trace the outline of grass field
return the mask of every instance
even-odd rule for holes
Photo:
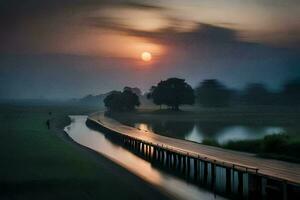
[[[276,135],[270,135],[266,136],[262,139],[250,140],[244,140],[230,141],[227,143],[222,145],[213,140],[203,140],[203,144],[220,147],[222,148],[234,150],[239,151],[254,153],[261,157],[271,158],[281,160],[293,162],[300,163],[300,135],[295,135],[280,134]]]
[[[51,118],[52,118],[51,126],[62,128],[70,122],[67,115],[89,113],[95,110],[95,108],[64,106],[14,106],[2,105],[0,108],[0,128],[1,132],[0,137],[0,199],[62,199],[150,199],[151,195],[157,198],[163,198],[158,194],[152,188],[120,167],[100,156],[98,160],[93,159],[92,156],[88,156],[86,152],[76,147],[71,142],[67,143],[57,136],[54,128],[47,130],[46,121],[49,117],[48,112],[52,112]]]
[[[251,106],[237,107],[215,108],[203,108],[195,106],[194,107],[188,106],[190,107],[183,107],[181,111],[176,112],[167,109],[149,108],[140,108],[133,112],[128,113],[128,112],[114,114],[113,117],[118,118],[126,118],[134,120],[150,120],[159,118],[161,120],[191,121],[214,122],[218,122],[232,124],[255,125],[266,125],[270,124],[285,125],[300,125],[300,108],[272,106]]]

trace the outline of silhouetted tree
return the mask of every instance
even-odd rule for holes
[[[134,88],[130,87],[126,86],[127,87],[124,87],[123,91],[129,90],[130,91],[134,93],[139,96],[143,95],[142,94],[142,92],[139,88],[135,87],[132,87]]]
[[[230,101],[231,93],[231,91],[225,87],[222,83],[215,79],[207,79],[209,80],[205,80],[199,84],[199,85],[195,90],[198,103],[203,106],[209,107],[213,107],[228,106]]]
[[[105,107],[106,107],[111,111],[131,111],[135,109],[135,107],[140,105],[139,98],[137,95],[130,90],[124,90],[123,92],[117,91],[112,91],[104,100]]]
[[[123,104],[123,110],[125,110],[130,111],[135,109],[135,106],[139,106],[140,104],[140,103],[138,95],[129,90],[124,90],[121,96]]]
[[[272,95],[270,91],[264,85],[260,83],[251,83],[253,84],[249,84],[246,88],[243,95],[242,96],[243,101],[248,105],[268,105],[273,104],[272,99],[271,100]]]
[[[154,104],[159,105],[166,105],[172,108],[172,110],[179,110],[179,106],[182,105],[190,105],[194,104],[194,92],[192,88],[189,84],[186,83],[184,79],[174,78],[169,78],[169,79],[159,82],[157,86],[152,86],[148,95],[146,96],[151,99],[152,99]]]
[[[285,104],[290,105],[300,105],[300,80],[291,80],[284,84],[284,88],[283,89],[282,94],[284,101]]]

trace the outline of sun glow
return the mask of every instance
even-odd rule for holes
[[[152,57],[152,54],[148,52],[143,52],[141,55],[141,59],[146,62],[147,62],[151,61]]]

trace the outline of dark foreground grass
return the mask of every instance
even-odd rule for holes
[[[141,187],[140,182],[128,184],[126,178],[131,177],[127,171],[122,169],[106,159],[102,159],[100,164],[90,157],[85,155],[86,153],[79,148],[75,148],[71,143],[66,143],[54,133],[54,129],[48,130],[46,126],[46,121],[49,117],[48,112],[51,110],[52,126],[64,127],[68,122],[67,114],[78,114],[90,112],[96,108],[88,108],[65,106],[36,106],[32,107],[16,106],[0,106],[0,123],[0,199],[96,199],[145,199],[146,194],[141,193],[146,190]],[[124,177],[115,174],[111,168],[118,168],[118,174],[123,173]]]

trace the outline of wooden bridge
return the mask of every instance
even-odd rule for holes
[[[163,136],[124,125],[108,117],[104,116],[103,112],[93,114],[88,118],[88,122],[92,123],[105,132],[116,138],[126,147],[155,164],[165,167],[170,171],[180,174],[185,178],[217,193],[229,197],[239,199],[281,199],[285,200],[290,199],[300,199],[300,164],[291,163],[287,162],[269,159],[259,158],[252,154],[227,150],[215,147],[208,146],[188,141]]]

